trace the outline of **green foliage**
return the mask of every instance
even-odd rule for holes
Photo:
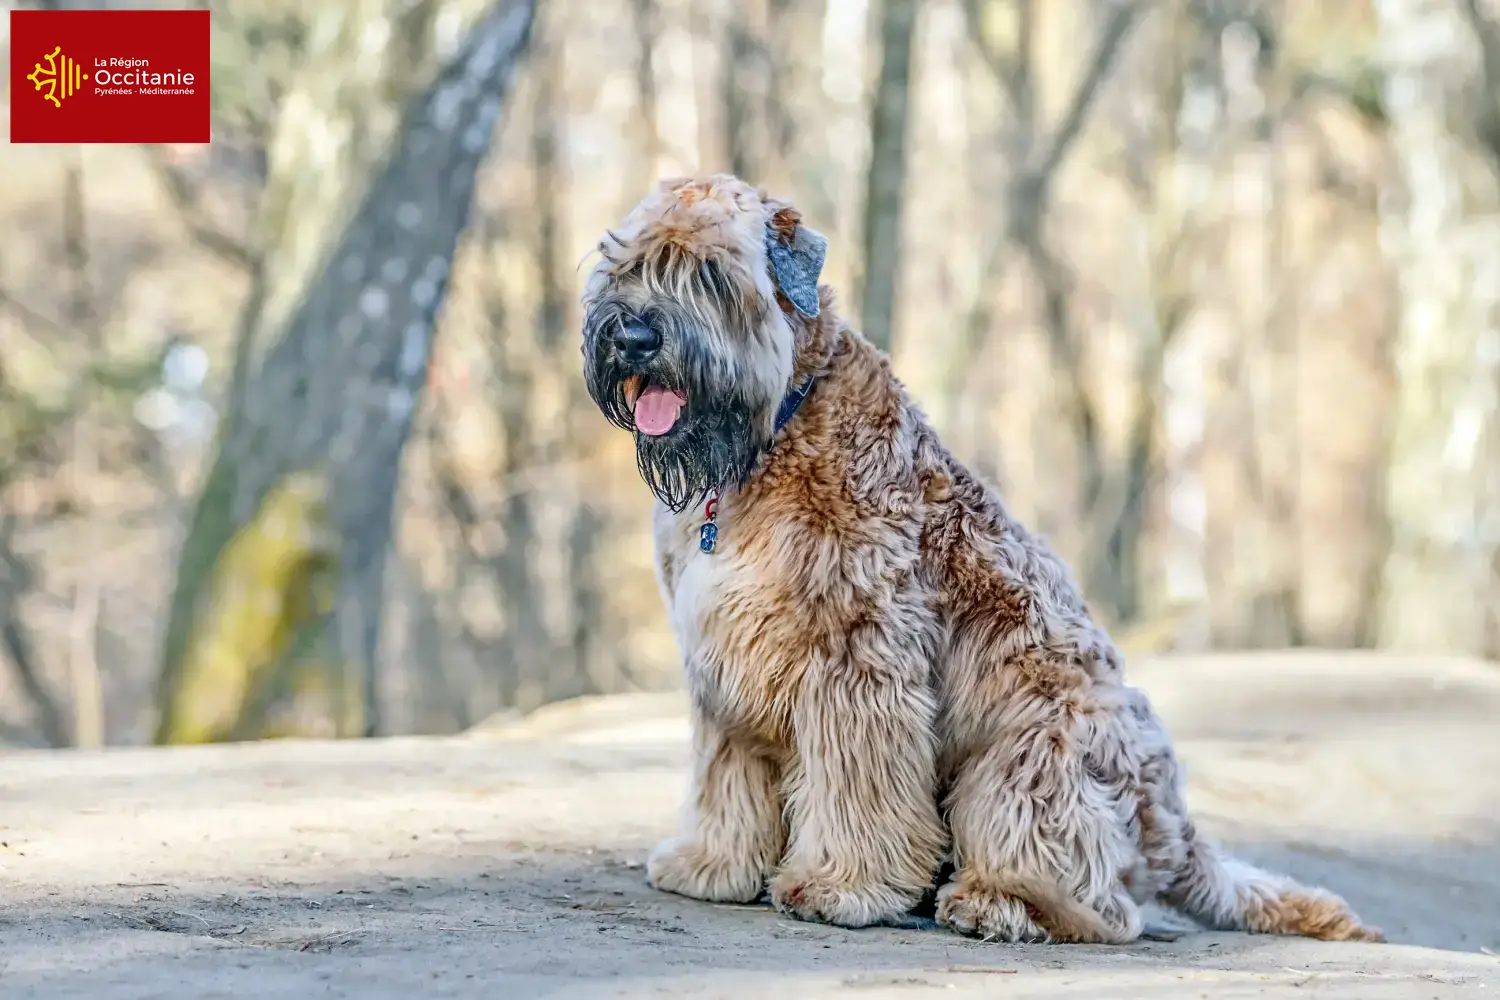
[[[1389,123],[1384,101],[1385,78],[1381,66],[1371,61],[1363,61],[1354,66],[1347,82],[1350,105],[1371,125],[1383,126]]]
[[[254,518],[232,536],[215,560],[205,604],[186,642],[180,666],[164,694],[164,710],[157,743],[199,743],[226,740],[250,728],[242,717],[250,705],[263,713],[268,701],[263,690],[275,684],[289,653],[300,651],[310,628],[330,614],[337,575],[336,536],[327,523],[327,486],[325,476],[304,472],[287,477],[267,495]]]
[[[232,128],[263,137],[269,130],[275,111],[296,68],[300,65],[308,42],[309,30],[306,5],[282,0],[257,0],[219,6],[215,11],[212,25],[213,89],[214,117]]]

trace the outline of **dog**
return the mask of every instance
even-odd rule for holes
[[[658,583],[683,657],[691,705],[692,771],[680,831],[648,855],[649,885],[698,900],[747,903],[765,895],[787,915],[849,927],[900,923],[948,867],[952,876],[935,891],[936,923],[964,934],[1008,942],[1130,943],[1143,935],[1142,903],[1155,900],[1213,929],[1370,941],[1384,940],[1338,897],[1229,857],[1196,830],[1184,803],[1182,768],[1145,695],[1124,681],[1121,654],[1095,621],[1063,561],[1009,513],[997,493],[947,451],[882,354],[839,316],[831,289],[819,283],[828,243],[792,206],[729,174],[665,180],[602,240],[583,292],[583,379],[603,417],[634,434],[639,472],[655,496],[653,530]]]

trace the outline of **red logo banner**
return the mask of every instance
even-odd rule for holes
[[[20,143],[207,143],[211,139],[209,10],[12,10],[10,14],[10,142]]]

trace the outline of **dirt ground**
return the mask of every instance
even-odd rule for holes
[[[765,908],[707,906],[647,889],[641,866],[648,847],[671,828],[684,782],[685,728],[679,698],[640,695],[558,706],[524,720],[451,738],[92,752],[27,752],[0,756],[0,995],[7,1000],[106,1000],[526,998],[974,997],[1119,998],[1154,997],[1500,998],[1500,670],[1483,664],[1345,655],[1293,655],[1142,661],[1129,669],[1172,724],[1192,777],[1190,798],[1204,825],[1252,859],[1337,889],[1392,938],[1392,945],[1344,945],[1196,932],[1174,942],[1114,948],[985,945],[940,931],[846,930],[791,921]]]

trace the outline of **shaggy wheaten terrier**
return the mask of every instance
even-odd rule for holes
[[[1229,858],[1196,831],[1184,804],[1182,774],[1168,737],[1143,694],[1123,681],[1121,654],[1095,622],[1063,561],[1010,515],[998,495],[946,450],[881,353],[837,315],[831,290],[818,284],[827,242],[793,208],[730,175],[663,182],[602,242],[583,297],[585,380],[607,419],[634,432],[640,472],[658,500],[653,523],[659,582],[683,656],[693,710],[693,772],[680,834],[656,847],[646,866],[652,886],[702,900],[750,902],[768,889],[775,906],[796,916],[850,927],[901,921],[951,858],[952,877],[936,891],[937,922],[961,932],[1008,941],[1129,942],[1142,934],[1141,902],[1158,900],[1213,928],[1379,941],[1340,898]]]

